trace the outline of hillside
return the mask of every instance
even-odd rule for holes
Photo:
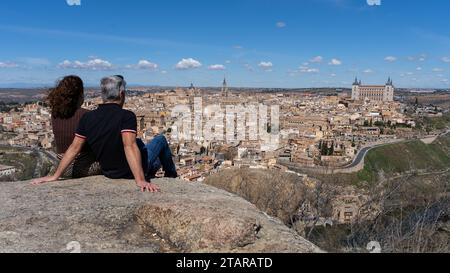
[[[290,225],[293,221],[293,217],[298,213],[299,206],[306,200],[309,192],[304,179],[294,174],[274,170],[242,169],[235,168],[224,170],[206,179],[205,183],[238,195],[244,198],[255,205],[260,209],[272,216],[279,218],[286,224]]]
[[[370,151],[366,157],[364,170],[358,173],[358,177],[360,181],[374,182],[378,178],[378,174],[382,171],[386,175],[393,175],[405,173],[420,172],[429,172],[445,170],[450,168],[450,136],[439,137],[434,143],[428,145],[418,140],[379,147]]]
[[[99,176],[78,180],[71,180],[35,187],[26,182],[8,183],[0,183],[0,198],[2,205],[0,212],[0,252],[69,252],[66,247],[69,242],[79,242],[82,252],[144,252],[148,253],[169,252],[255,252],[259,253],[274,252],[290,252],[299,253],[320,251],[317,247],[296,234],[278,220],[267,216],[250,203],[237,196],[209,186],[197,183],[193,184],[171,179],[162,179],[154,181],[163,189],[161,194],[140,193],[132,181],[112,181]]]
[[[3,145],[0,145],[0,164],[3,165],[14,166],[16,169],[16,174],[12,177],[6,177],[0,178],[0,181],[22,181],[44,176],[48,174],[53,166],[53,162],[49,159],[47,155],[38,149],[25,148],[21,147],[15,147]]]
[[[446,173],[429,175],[404,175],[392,180],[385,180],[365,189],[349,186],[347,182],[341,182],[343,174],[334,175],[323,181],[302,178],[296,175],[272,170],[240,169],[235,168],[222,171],[208,178],[205,183],[221,188],[245,198],[270,215],[281,219],[294,230],[323,249],[330,252],[365,252],[367,243],[375,239],[383,245],[383,252],[395,253],[400,252],[448,252],[450,244],[448,215],[450,211],[449,187],[450,183],[450,174]],[[351,224],[340,223],[333,212],[343,206],[354,207],[367,214],[355,216]],[[333,219],[333,226],[325,226],[321,223],[312,227],[311,219]],[[361,203],[354,200],[363,200]],[[363,217],[368,214],[369,218]]]

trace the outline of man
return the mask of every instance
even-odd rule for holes
[[[137,138],[137,118],[133,112],[124,110],[126,83],[122,76],[112,76],[101,79],[101,87],[103,103],[95,110],[84,115],[80,122],[73,142],[66,153],[54,175],[34,180],[31,184],[36,185],[51,182],[58,181],[68,167],[86,144],[90,145],[100,164],[103,174],[110,179],[135,179],[137,186],[143,191],[156,192],[160,191],[159,187],[147,181],[155,177],[156,173],[162,166],[166,177],[177,177],[176,169],[168,143],[164,136],[157,136],[147,145]]]

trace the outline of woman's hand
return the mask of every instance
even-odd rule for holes
[[[59,177],[53,176],[48,176],[46,177],[35,179],[30,183],[35,186],[40,185],[51,182],[55,182],[58,181]]]

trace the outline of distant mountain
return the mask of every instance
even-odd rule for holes
[[[21,103],[41,100],[44,98],[46,93],[48,89],[46,88],[24,88],[26,87],[18,88],[20,87],[13,88],[9,87],[11,88],[0,88],[0,101],[8,103],[11,102],[16,102]]]
[[[49,84],[51,83],[45,84],[27,83],[15,83],[1,84],[0,82],[0,88],[24,88],[28,89],[43,88],[48,88],[54,85],[55,84]]]

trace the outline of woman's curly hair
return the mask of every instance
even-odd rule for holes
[[[84,93],[84,88],[83,81],[77,76],[66,76],[57,83],[56,87],[49,90],[49,94],[46,100],[50,107],[53,118],[67,119],[71,118],[80,107],[83,99]]]

